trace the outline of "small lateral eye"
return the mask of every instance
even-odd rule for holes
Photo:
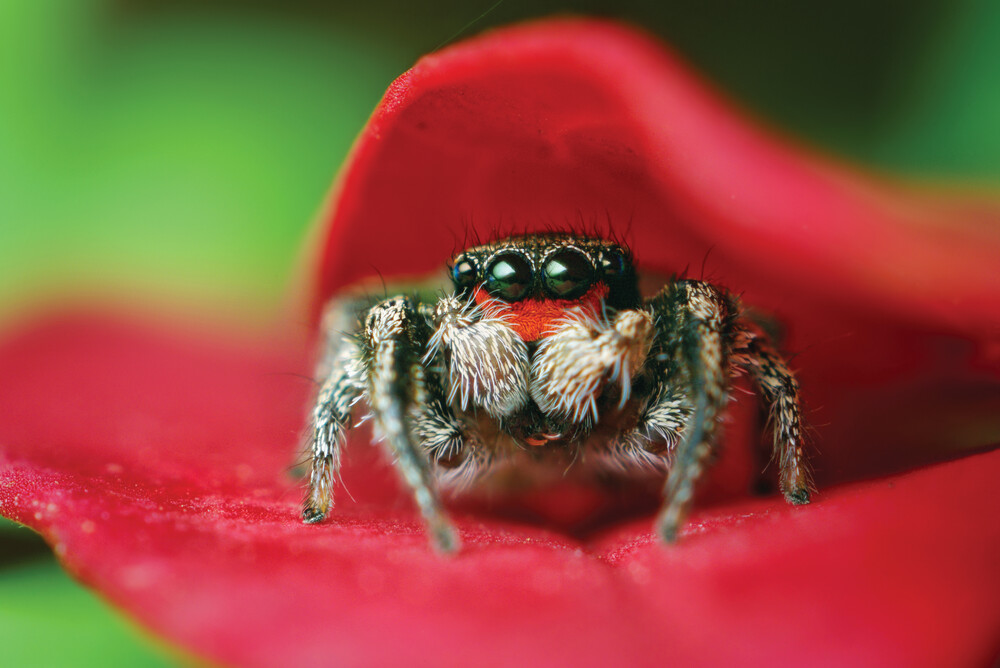
[[[532,282],[532,270],[528,260],[518,253],[510,252],[504,252],[497,255],[489,265],[486,272],[486,289],[492,295],[508,301],[514,301],[523,297],[528,291]]]
[[[566,249],[557,252],[549,257],[543,268],[545,285],[548,290],[553,296],[563,299],[573,299],[582,295],[588,290],[594,279],[593,267],[589,259],[580,251],[573,249]]]
[[[473,263],[466,259],[460,258],[453,266],[451,272],[451,277],[456,288],[463,289],[472,286],[477,280],[477,272]]]
[[[601,260],[602,270],[605,276],[618,278],[625,274],[626,265],[624,253],[620,249],[614,248],[602,254]]]

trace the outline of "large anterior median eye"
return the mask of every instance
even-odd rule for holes
[[[550,256],[546,262],[543,269],[545,286],[553,296],[563,299],[573,299],[582,295],[588,290],[594,280],[594,269],[588,258],[580,251],[573,249],[566,249],[557,252]]]
[[[516,301],[525,295],[531,287],[532,279],[532,272],[531,267],[527,259],[518,253],[510,252],[504,252],[497,255],[489,265],[486,272],[486,288],[490,294],[508,301]]]

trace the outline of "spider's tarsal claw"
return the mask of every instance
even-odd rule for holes
[[[692,488],[690,484],[691,479],[684,479],[680,474],[680,469],[676,468],[669,473],[665,496],[665,503],[656,521],[655,527],[662,541],[666,543],[675,543],[686,515],[686,511],[691,497]]]
[[[656,530],[659,537],[664,543],[671,544],[676,543],[679,535],[680,518],[677,516],[668,516],[669,508],[667,512],[661,514],[656,523]]]
[[[785,493],[784,497],[786,501],[793,505],[805,505],[810,503],[811,499],[810,491],[806,488],[799,488]]]
[[[309,507],[303,509],[301,516],[304,524],[316,524],[321,522],[326,519],[327,515],[326,513],[317,509]]]
[[[457,553],[461,546],[461,542],[454,528],[446,521],[442,520],[431,527],[432,543],[435,549],[440,553],[448,555]]]

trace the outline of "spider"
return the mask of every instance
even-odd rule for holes
[[[301,517],[307,524],[322,521],[331,510],[342,445],[354,405],[362,398],[369,406],[377,435],[386,442],[424,518],[434,545],[444,552],[458,548],[457,537],[440,505],[438,487],[465,488],[501,465],[529,466],[580,461],[612,469],[656,469],[668,471],[656,528],[663,541],[675,541],[699,477],[715,455],[719,417],[727,404],[731,376],[747,371],[770,408],[781,492],[790,504],[808,504],[812,485],[802,446],[801,415],[797,380],[762,329],[743,316],[737,297],[707,282],[673,279],[651,298],[641,298],[631,252],[618,243],[575,234],[550,233],[511,237],[463,250],[449,264],[454,291],[431,303],[408,296],[391,297],[368,308],[357,299],[339,298],[327,305],[323,321],[326,342],[319,367],[322,383],[312,411],[309,431],[311,474]]]

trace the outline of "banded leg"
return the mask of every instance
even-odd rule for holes
[[[358,400],[363,388],[363,373],[360,350],[351,332],[357,329],[360,302],[350,299],[333,302],[324,315],[322,324],[325,338],[323,354],[317,369],[318,376],[323,379],[311,416],[309,440],[309,454],[311,470],[307,493],[303,504],[302,517],[305,523],[318,523],[326,517],[333,505],[333,486],[339,474],[341,450],[353,405]]]
[[[414,369],[414,404],[410,410],[411,437],[417,442],[430,461],[441,468],[437,481],[443,486],[461,489],[471,484],[488,468],[492,458],[492,452],[485,447],[478,427],[467,420],[458,418],[448,402],[440,380],[440,374],[436,369],[420,366]]]
[[[423,376],[421,356],[429,338],[429,330],[410,299],[394,298],[372,308],[366,320],[364,337],[364,360],[367,371],[367,394],[378,432],[387,442],[396,458],[396,464],[413,493],[417,504],[430,531],[434,545],[441,551],[450,552],[458,548],[458,538],[442,510],[434,486],[428,460],[414,442],[409,423],[416,396],[415,381]]]
[[[431,460],[438,466],[437,479],[440,487],[461,490],[470,486],[492,467],[497,458],[493,449],[485,444],[477,424],[465,417],[457,418],[453,406],[480,406],[490,415],[503,416],[519,409],[527,399],[528,352],[525,344],[504,319],[472,301],[450,295],[442,298],[434,305],[422,304],[417,308],[434,330],[423,357],[417,402],[419,407],[413,418],[413,435]]]
[[[657,521],[657,528],[662,540],[674,542],[693,495],[695,484],[715,452],[717,419],[728,401],[727,385],[728,381],[727,340],[733,314],[732,304],[724,293],[708,284],[694,281],[683,281],[672,284],[650,303],[661,316],[659,324],[667,330],[662,333],[667,340],[666,345],[689,388],[692,414],[686,426],[668,475],[664,492],[664,503]]]
[[[767,338],[762,333],[756,333],[740,356],[741,365],[749,371],[770,407],[773,436],[773,457],[779,461],[779,486],[786,500],[795,505],[809,504],[813,484],[807,461],[803,452],[802,425],[798,383],[786,363]]]

